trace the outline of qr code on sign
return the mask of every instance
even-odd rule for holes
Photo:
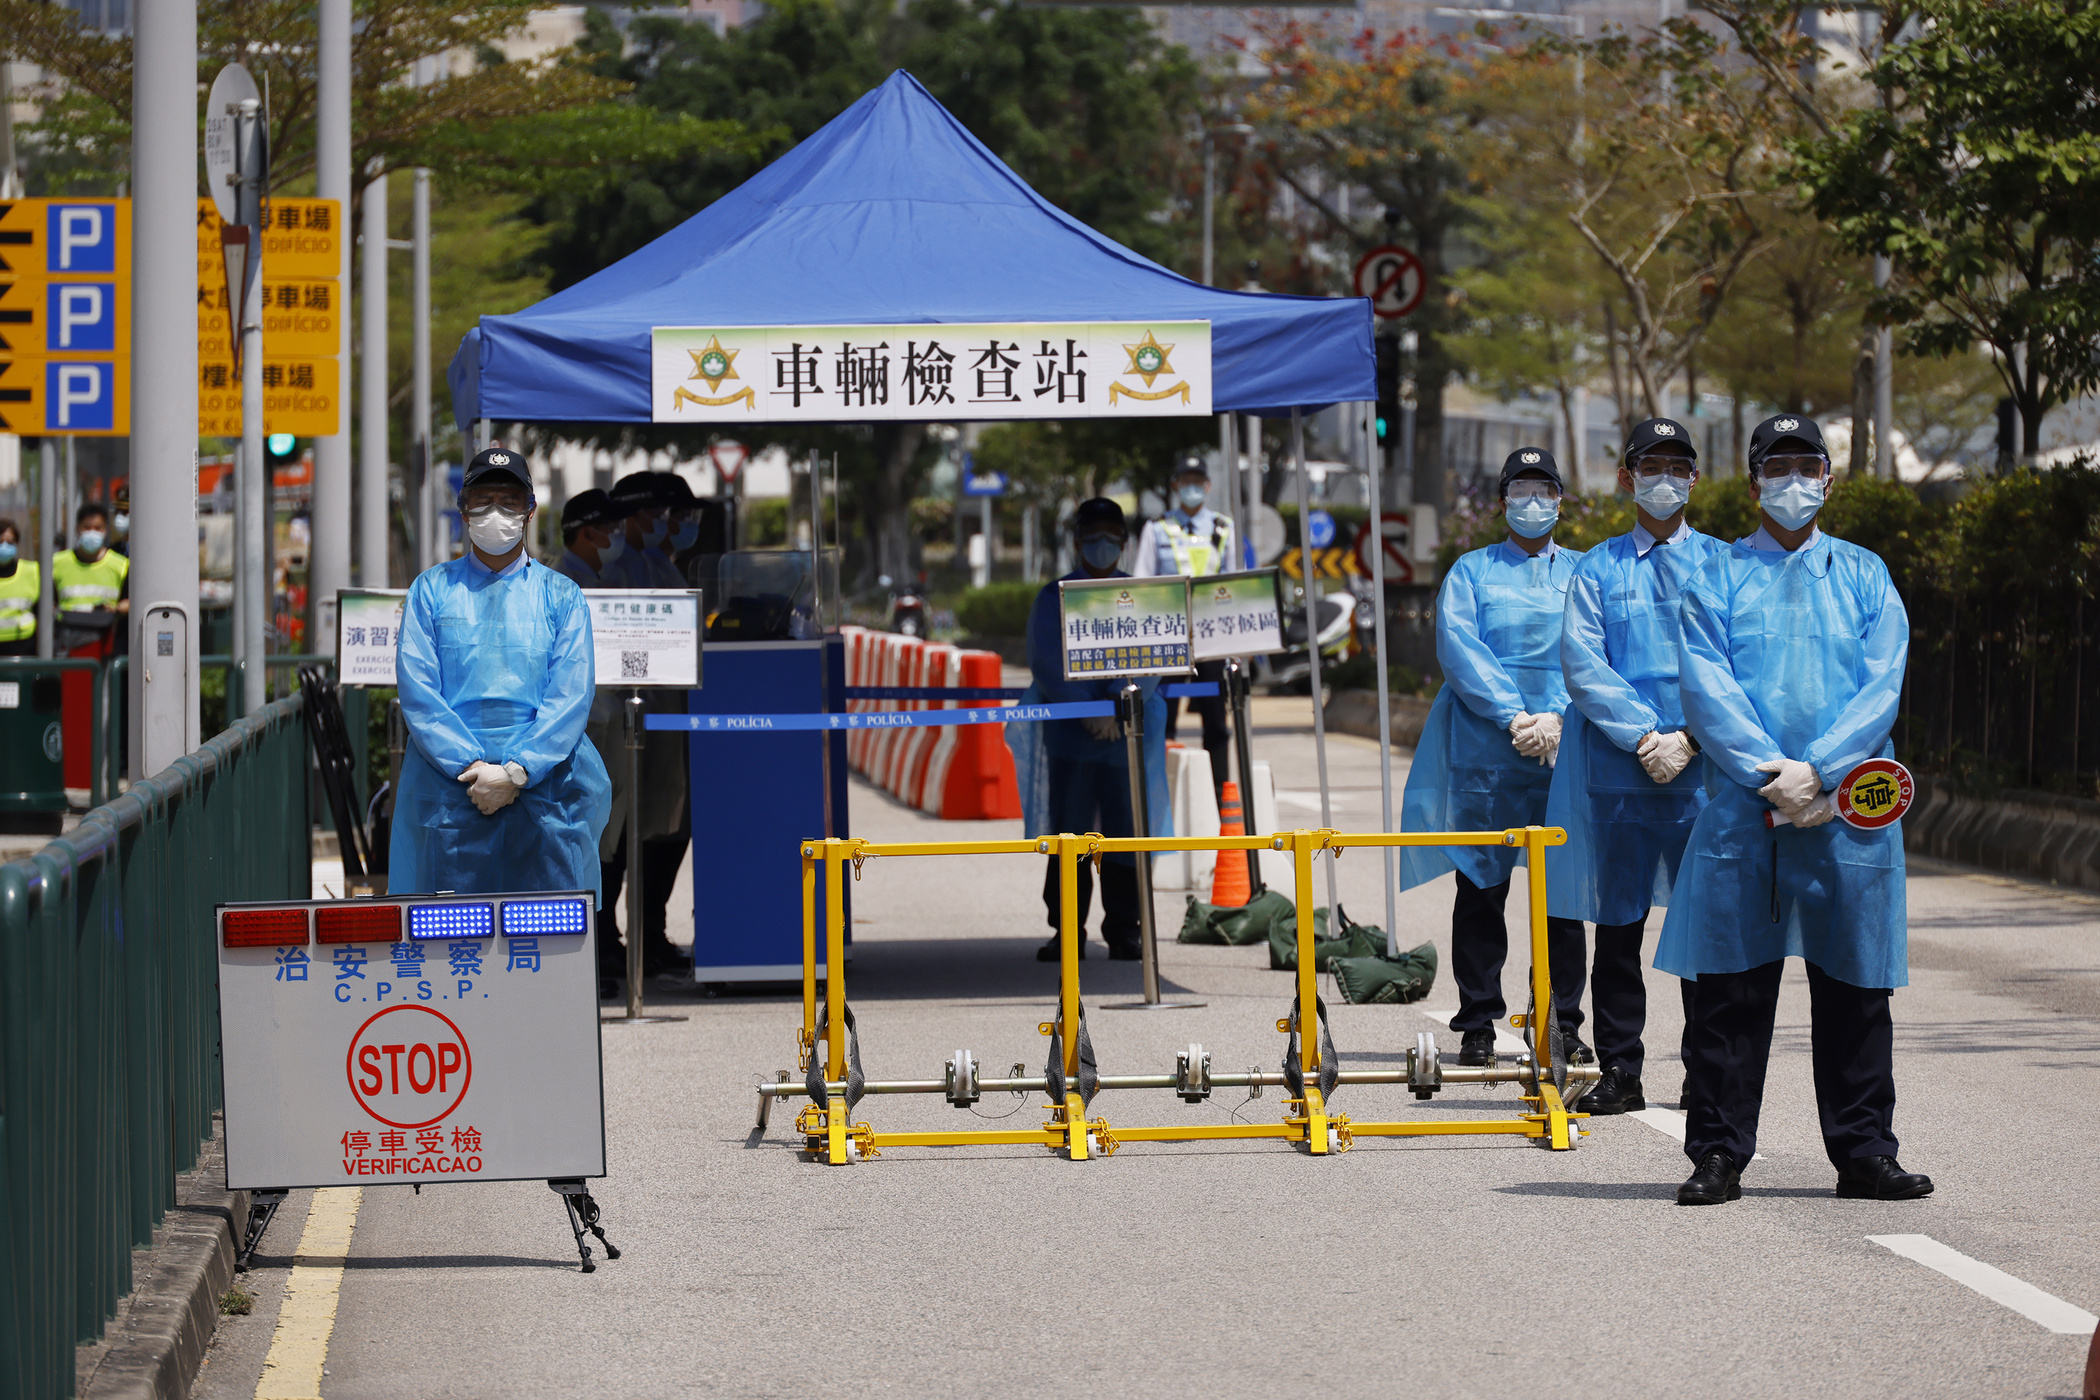
[[[650,654],[646,651],[621,651],[621,675],[623,679],[646,679],[649,674],[648,663]]]

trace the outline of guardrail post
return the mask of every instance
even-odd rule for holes
[[[816,916],[817,852],[812,844],[804,844],[801,854],[801,877],[803,924],[802,1026],[798,1070],[806,1070],[815,1055],[817,957]]]
[[[1063,833],[1057,838],[1059,866],[1060,1011],[1062,1067],[1064,1085],[1064,1126],[1069,1160],[1086,1160],[1089,1155],[1086,1135],[1085,1104],[1079,1091],[1080,1055],[1080,994],[1078,960],[1083,933],[1078,914],[1078,864],[1083,847],[1091,847],[1091,840]]]
[[[1291,833],[1297,902],[1297,1017],[1308,1151],[1317,1156],[1328,1153],[1327,1115],[1318,1084],[1319,1056],[1319,1029],[1316,978],[1316,944],[1313,915],[1316,908],[1311,863],[1328,834],[1299,831]]]
[[[1533,998],[1529,1022],[1541,1107],[1547,1122],[1549,1146],[1557,1151],[1571,1147],[1569,1116],[1553,1080],[1554,1062],[1551,1041],[1557,1017],[1552,998],[1546,890],[1545,858],[1547,829],[1535,824],[1524,829],[1531,942]]]
[[[845,1023],[844,886],[847,841],[829,837],[824,841],[826,889],[826,1079],[834,1083],[847,1080],[847,1028]],[[827,1135],[828,1161],[835,1166],[849,1164],[850,1109],[842,1091],[827,1095]]]

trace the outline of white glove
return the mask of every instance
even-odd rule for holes
[[[1689,734],[1681,731],[1664,734],[1652,731],[1639,742],[1636,752],[1640,762],[1651,779],[1659,784],[1669,783],[1682,773],[1695,754]]]
[[[516,764],[499,765],[485,761],[475,761],[459,777],[459,781],[468,784],[470,801],[485,815],[491,815],[514,800],[523,786],[524,770]]]
[[[1557,766],[1557,754],[1561,742],[1563,721],[1559,714],[1546,713],[1534,716],[1530,732],[1537,756],[1543,765],[1549,767]]]
[[[1821,793],[1822,781],[1814,767],[1806,762],[1790,759],[1780,759],[1758,765],[1756,771],[1775,774],[1772,782],[1759,789],[1760,794],[1798,825],[1807,808]]]
[[[1088,734],[1097,740],[1108,741],[1120,740],[1123,736],[1120,723],[1114,716],[1088,716],[1081,718],[1080,722]]]
[[[1526,757],[1539,757],[1541,752],[1534,734],[1534,727],[1540,717],[1529,712],[1520,711],[1510,724],[1509,729],[1514,747],[1519,754]]]

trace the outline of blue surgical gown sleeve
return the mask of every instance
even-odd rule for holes
[[[1604,548],[1593,551],[1573,575],[1566,604],[1560,649],[1563,672],[1573,706],[1620,749],[1632,752],[1643,737],[1657,728],[1661,718],[1637,690],[1614,669],[1607,658],[1601,573],[1607,562]]]
[[[1482,550],[1459,561],[1447,578],[1438,603],[1437,652],[1446,683],[1472,712],[1504,729],[1525,709],[1524,696],[1482,636],[1480,609],[1469,564]]]
[[[533,722],[502,760],[519,762],[528,775],[527,787],[535,786],[558,764],[571,755],[582,740],[595,692],[595,660],[589,609],[578,588],[567,589],[561,614],[552,619],[555,633],[544,690]]]
[[[397,642],[396,660],[398,695],[411,738],[434,767],[448,776],[456,776],[472,763],[494,757],[481,752],[481,745],[471,727],[458,715],[442,692],[436,625],[438,571],[430,570],[419,576],[410,589]]]
[[[1824,733],[1800,756],[1816,769],[1828,790],[1859,762],[1882,755],[1898,713],[1907,660],[1908,628],[1907,612],[1881,559],[1861,552],[1840,565],[1863,607],[1863,684]]]
[[[1785,757],[1763,726],[1756,709],[1734,671],[1729,652],[1727,601],[1714,592],[1725,585],[1726,576],[1710,564],[1683,590],[1680,647],[1681,694],[1689,727],[1706,755],[1733,782],[1756,789],[1772,781],[1770,775],[1758,772],[1758,765]]]

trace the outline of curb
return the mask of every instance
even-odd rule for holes
[[[2100,891],[2100,802],[2010,788],[1990,798],[1957,793],[1942,778],[1916,774],[1916,803],[1902,823],[1906,850],[1965,864],[2090,891]]]
[[[203,1149],[177,1204],[170,1208],[150,1250],[139,1253],[146,1262],[142,1281],[124,1301],[103,1339],[107,1349],[81,1384],[81,1400],[186,1400],[217,1326],[219,1300],[233,1283],[236,1233],[246,1219],[250,1193],[220,1188],[223,1140],[216,1136]]]

